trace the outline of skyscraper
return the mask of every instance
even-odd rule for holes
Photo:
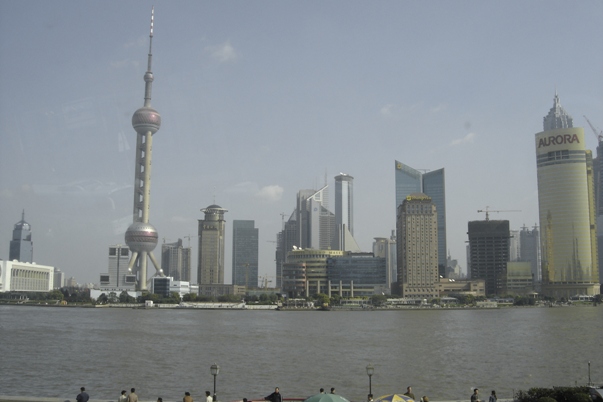
[[[233,285],[240,285],[249,288],[256,288],[258,285],[258,255],[259,229],[254,227],[255,222],[252,220],[233,220],[233,238],[232,261],[232,277]]]
[[[386,281],[387,287],[391,290],[391,286],[397,281],[396,250],[396,241],[395,230],[393,230],[390,238],[374,237],[373,250],[374,257],[385,258],[386,264]]]
[[[179,239],[175,242],[162,244],[161,253],[162,251],[161,258],[162,256],[161,265],[164,273],[167,277],[171,277],[176,281],[182,281],[191,282],[191,247],[183,247],[182,239]]]
[[[335,209],[336,225],[345,225],[352,236],[354,232],[353,215],[354,208],[353,203],[353,177],[343,173],[341,173],[337,176],[335,176]]]
[[[438,271],[440,276],[445,276],[445,271],[447,259],[446,226],[445,178],[445,173],[444,168],[429,172],[423,173],[404,164],[396,160],[395,165],[396,207],[396,211],[408,195],[415,193],[423,193],[429,196],[436,207],[437,212],[438,232]]]
[[[298,226],[297,227],[299,235],[299,247],[326,250],[331,248],[335,232],[335,217],[333,213],[328,210],[328,185],[326,185],[319,190],[299,190],[297,197],[297,206],[296,210]]]
[[[201,210],[205,215],[204,220],[198,220],[198,227],[199,249],[198,254],[198,284],[224,284],[224,256],[225,226],[224,213],[229,212],[225,209],[215,204]]]
[[[407,196],[398,208],[397,225],[397,276],[403,297],[433,298],[438,296],[437,284],[439,280],[438,263],[438,239],[437,208],[430,197],[422,193],[414,193]]]
[[[507,275],[507,264],[509,261],[509,247],[510,233],[508,220],[487,220],[481,221],[472,221],[468,222],[469,254],[470,278],[473,280],[480,279],[484,279],[486,296],[497,295],[505,295],[506,291]]]
[[[20,262],[26,262],[33,263],[33,247],[31,227],[24,219],[24,210],[22,213],[22,219],[14,225],[12,240],[10,242],[9,257],[9,261],[16,260]]]
[[[130,258],[130,249],[124,245],[120,244],[109,246],[108,253],[108,272],[100,274],[100,282],[101,288],[120,289],[133,289],[136,283],[136,278],[128,269],[128,262]]]
[[[335,179],[335,218],[336,230],[333,241],[332,248],[341,250],[359,252],[360,250],[353,236],[354,228],[354,218],[353,214],[354,210],[353,197],[353,177],[344,173],[340,173]]]
[[[540,239],[538,227],[534,226],[532,230],[524,226],[519,233],[520,249],[520,254],[519,261],[530,263],[532,277],[534,285],[540,290],[541,274]]]
[[[300,244],[299,241],[296,216],[297,217],[296,211],[294,211],[287,221],[283,221],[282,229],[281,232],[277,233],[275,258],[276,264],[276,286],[281,289],[282,285],[282,279],[283,265],[286,261],[287,252],[293,250],[293,246]]]
[[[585,149],[583,128],[573,128],[571,116],[561,107],[558,95],[555,94],[553,106],[543,120],[543,131],[535,135],[541,237],[542,293],[548,296],[568,298],[577,294],[595,295],[599,293],[599,285],[594,188],[592,152]]]
[[[152,61],[152,48],[154,13],[152,8],[149,41],[149,47],[147,71],[144,76],[145,88],[144,106],[136,110],[132,118],[132,124],[137,134],[134,193],[133,214],[133,224],[129,226],[125,234],[125,240],[132,253],[128,267],[129,271],[135,267],[138,274],[138,290],[147,290],[147,256],[150,258],[158,275],[163,276],[160,266],[154,257],[152,252],[158,243],[158,234],[154,226],[149,223],[152,146],[153,135],[159,130],[161,123],[161,117],[157,111],[151,107],[152,84],[154,77],[151,69]]]

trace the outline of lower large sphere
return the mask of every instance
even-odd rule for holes
[[[125,241],[126,243],[132,251],[141,252],[145,251],[150,252],[154,250],[158,242],[158,234],[154,226],[148,223],[134,222],[127,230],[125,236]]]

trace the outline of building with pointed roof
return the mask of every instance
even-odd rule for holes
[[[9,257],[9,261],[17,260],[16,261],[33,263],[33,247],[31,225],[24,220],[24,212],[23,210],[21,220],[14,225],[13,234],[10,244]]]
[[[558,94],[556,92],[553,106],[543,121],[543,131],[535,135],[538,187],[541,251],[542,293],[548,296],[560,298],[568,298],[577,294],[595,295],[600,292],[597,247],[593,168],[592,152],[585,149],[584,132],[582,128],[574,128],[571,116],[561,107]]]

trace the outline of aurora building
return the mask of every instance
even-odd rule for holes
[[[599,284],[594,192],[592,151],[585,149],[583,128],[573,128],[572,117],[561,107],[558,95],[555,93],[554,103],[543,123],[543,131],[535,135],[541,239],[542,293],[548,296],[568,298],[577,294],[595,295],[599,293]]]

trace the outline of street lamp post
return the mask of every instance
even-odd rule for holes
[[[213,398],[213,401],[215,402],[217,401],[216,390],[216,378],[219,372],[220,367],[216,364],[215,363],[211,366],[210,371],[214,378]]]
[[[366,372],[369,377],[369,394],[372,395],[372,376],[374,372],[374,368],[372,364],[370,364],[366,366]]]

